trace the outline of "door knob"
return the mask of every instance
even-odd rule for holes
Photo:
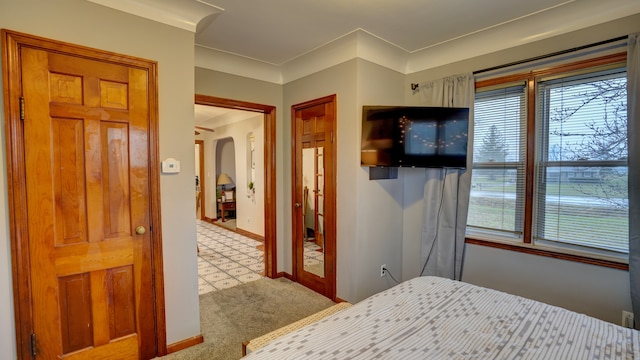
[[[301,204],[297,202],[294,204],[296,208],[300,208],[301,206]]]
[[[144,226],[137,226],[135,230],[136,234],[141,235],[145,234],[146,230]]]

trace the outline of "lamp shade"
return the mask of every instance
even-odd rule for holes
[[[228,185],[233,184],[233,182],[229,176],[225,173],[221,173],[218,178],[217,181],[217,185]]]

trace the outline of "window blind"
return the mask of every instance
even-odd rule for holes
[[[488,231],[518,238],[522,235],[523,228],[522,219],[523,208],[526,124],[526,89],[524,81],[516,84],[508,84],[504,87],[485,90],[476,93],[474,108],[474,144],[472,182],[468,220],[468,225],[476,231]]]
[[[560,77],[539,80],[537,84],[536,179],[536,202],[534,242],[565,246],[576,246],[622,253],[628,253],[627,131],[626,92],[626,70],[618,67],[583,73],[568,74]]]

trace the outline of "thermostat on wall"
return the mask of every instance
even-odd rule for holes
[[[179,173],[180,171],[180,161],[177,160],[172,158],[167,158],[167,159],[161,162],[161,167],[162,173],[170,174],[171,173]]]

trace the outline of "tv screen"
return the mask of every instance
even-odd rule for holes
[[[366,166],[438,167],[466,168],[469,113],[469,108],[422,107],[402,106],[363,106],[361,154],[361,165]]]

